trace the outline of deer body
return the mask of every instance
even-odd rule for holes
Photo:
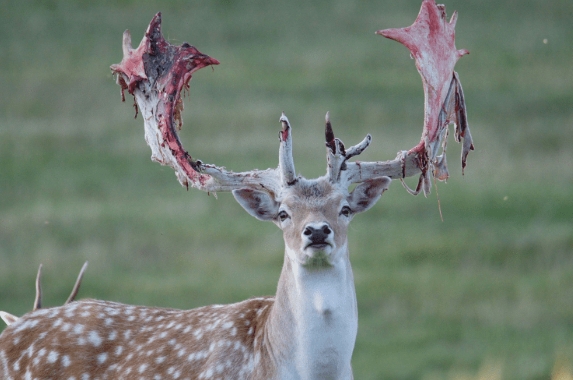
[[[240,204],[262,220],[273,220],[283,231],[285,242],[284,262],[275,297],[256,298],[229,305],[215,305],[189,310],[180,310],[132,306],[96,300],[75,301],[64,306],[34,311],[13,322],[0,337],[0,371],[4,379],[38,378],[71,379],[91,378],[114,379],[136,378],[149,379],[348,379],[353,377],[350,362],[357,332],[357,314],[355,289],[348,253],[346,231],[353,213],[362,211],[374,204],[391,181],[385,177],[359,186],[349,195],[324,178],[312,181],[301,178],[279,198],[272,198],[269,193],[247,190],[233,192]]]
[[[0,347],[0,373],[3,379],[167,379],[207,379],[224,378],[229,379],[266,378],[267,370],[259,365],[264,351],[264,327],[273,298],[260,298],[226,306],[216,305],[187,311],[124,305],[111,302],[91,300],[76,301],[65,306],[39,310],[25,315],[3,332]],[[264,373],[255,377],[256,371]]]
[[[220,63],[187,43],[177,46],[169,44],[161,34],[161,15],[157,14],[152,20],[138,48],[132,49],[130,32],[123,33],[123,61],[111,67],[122,89],[132,94],[144,120],[146,141],[151,148],[153,160],[172,167],[182,185],[208,192],[229,191],[247,212],[260,220],[273,222],[282,230],[285,244],[284,262],[275,297],[256,298],[229,305],[214,305],[185,311],[137,306],[95,300],[71,301],[77,292],[77,285],[65,306],[41,310],[39,279],[34,310],[20,318],[1,311],[0,316],[9,325],[0,336],[0,378],[9,380],[32,379],[100,380],[109,379],[305,379],[352,379],[351,359],[357,332],[357,311],[356,296],[348,249],[347,230],[353,216],[372,207],[393,179],[421,174],[417,188],[411,193],[430,192],[432,174],[441,181],[448,177],[445,153],[449,123],[456,123],[456,141],[463,139],[462,168],[473,145],[467,122],[463,92],[452,64],[467,51],[456,51],[454,41],[455,14],[448,23],[444,6],[435,5],[435,0],[423,0],[420,13],[412,27],[376,32],[401,42],[410,49],[423,80],[426,100],[424,129],[420,143],[391,161],[351,162],[351,158],[360,155],[370,144],[371,136],[348,148],[334,135],[327,112],[325,131],[327,158],[327,175],[311,180],[296,175],[292,153],[292,129],[285,114],[280,117],[278,168],[237,173],[193,159],[183,147],[176,131],[182,124],[183,103],[181,95],[196,70]]]

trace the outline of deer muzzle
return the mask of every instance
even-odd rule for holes
[[[334,247],[334,232],[328,223],[324,222],[315,222],[309,223],[304,227],[302,234],[303,249],[308,256],[313,257],[318,254],[321,253],[328,256]]]

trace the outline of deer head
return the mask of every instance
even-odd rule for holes
[[[321,261],[328,263],[336,259],[346,248],[347,226],[354,215],[371,207],[380,197],[383,191],[387,189],[391,181],[387,176],[365,180],[349,193],[348,188],[352,182],[341,176],[341,168],[346,165],[346,161],[352,154],[365,149],[365,142],[360,146],[354,146],[348,150],[351,154],[346,153],[340,140],[328,140],[333,135],[328,113],[326,117],[326,135],[328,150],[328,168],[325,176],[312,180],[294,176],[294,165],[290,149],[291,129],[287,118],[283,114],[280,120],[283,126],[280,136],[286,139],[282,140],[279,170],[280,183],[274,187],[279,191],[273,191],[245,188],[232,190],[234,197],[248,213],[260,220],[273,222],[283,231],[287,254],[302,265],[315,264]]]

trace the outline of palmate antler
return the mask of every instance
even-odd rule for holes
[[[110,66],[122,91],[126,90],[133,95],[144,119],[146,140],[152,150],[152,160],[173,167],[181,184],[186,187],[194,187],[207,192],[230,191],[236,189],[247,188],[270,191],[278,196],[283,187],[291,185],[297,181],[292,152],[292,129],[284,113],[280,118],[281,126],[278,168],[237,173],[193,159],[183,148],[176,131],[182,124],[181,114],[183,110],[181,91],[188,86],[192,73],[206,66],[220,64],[217,60],[199,52],[196,48],[186,43],[179,46],[174,46],[165,41],[161,33],[161,16],[159,12],[152,20],[138,48],[133,50],[129,31],[124,32],[123,43],[124,56],[122,63]],[[422,188],[426,195],[431,187],[431,172],[441,181],[448,177],[445,156],[447,125],[451,122],[456,122],[456,139],[464,138],[462,161],[464,167],[467,153],[473,147],[467,123],[462,89],[457,75],[453,70],[455,62],[468,51],[455,49],[454,40],[455,13],[450,23],[445,20],[445,7],[436,5],[434,0],[424,0],[416,22],[409,28],[384,30],[377,33],[404,43],[413,54],[424,84],[425,98],[425,113],[424,128],[421,142],[410,150],[399,152],[395,160],[372,162],[347,162],[351,158],[358,155],[370,145],[371,138],[370,134],[360,143],[348,149],[334,136],[328,114],[326,115],[327,175],[332,182],[345,186],[384,176],[400,179],[422,173],[417,189],[410,193],[417,194]],[[438,157],[440,145],[445,151]]]
[[[458,59],[469,53],[466,49],[457,50],[455,46],[455,27],[457,20],[457,12],[454,12],[449,22],[447,21],[445,5],[436,5],[435,0],[424,0],[417,18],[411,26],[405,28],[380,30],[375,33],[400,42],[410,50],[423,81],[425,101],[424,106],[425,111],[423,132],[421,142],[407,153],[417,153],[419,157],[419,166],[422,172],[417,188],[414,192],[407,188],[410,192],[417,194],[421,187],[426,195],[430,191],[431,184],[429,168],[433,168],[434,176],[440,180],[446,180],[449,176],[446,162],[447,126],[451,123],[455,123],[455,138],[458,143],[463,137],[462,160],[462,172],[466,165],[466,159],[469,151],[474,149],[473,143],[468,124],[464,95],[458,74],[453,70]],[[438,156],[439,148],[442,147],[442,154]]]

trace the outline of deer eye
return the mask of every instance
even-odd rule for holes
[[[345,206],[341,209],[340,214],[346,217],[349,217],[351,215],[352,211],[349,206]]]
[[[282,210],[278,213],[278,219],[282,222],[291,217],[289,215],[286,211]]]

